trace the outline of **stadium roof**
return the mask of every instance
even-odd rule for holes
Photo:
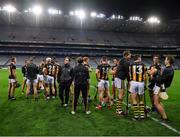
[[[73,9],[76,8],[82,8],[90,10],[95,10],[101,12],[105,12],[106,15],[118,14],[122,14],[124,16],[128,16],[137,15],[142,17],[146,17],[152,15],[153,14],[160,16],[163,20],[170,19],[176,19],[180,17],[179,15],[180,11],[179,5],[177,0],[169,1],[171,0],[1,0],[0,2],[1,6],[3,4],[12,3],[18,7],[18,9],[22,8],[20,9],[26,8],[34,4],[35,3],[39,3],[46,7],[52,6],[53,7],[59,8],[63,11],[68,12]]]
[[[79,28],[90,29],[106,31],[137,32],[157,32],[157,30],[161,32],[169,32],[180,31],[180,23],[179,10],[178,5],[176,0],[172,1],[154,0],[0,0],[0,25],[28,26],[52,27],[59,28]],[[7,11],[10,13],[16,11],[12,16],[5,11]],[[157,28],[155,24],[160,24]],[[80,23],[77,19],[81,20]],[[153,25],[149,25],[148,22]]]

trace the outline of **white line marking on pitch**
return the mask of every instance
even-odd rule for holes
[[[180,131],[179,131],[173,127],[165,123],[160,121],[156,118],[153,117],[148,114],[147,116],[152,120],[167,128],[172,131],[178,134],[180,134]],[[97,87],[91,85],[90,87],[95,88]],[[124,102],[123,103],[124,105],[128,105]],[[149,107],[148,105],[147,107]]]
[[[148,114],[147,116],[152,120],[167,128],[172,131],[178,134],[180,134],[180,131],[179,131],[173,127],[165,123],[160,121],[157,119],[153,117]],[[124,102],[123,103],[124,105],[128,105]],[[149,107],[148,105],[147,107]]]

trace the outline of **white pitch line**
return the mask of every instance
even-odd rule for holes
[[[155,118],[148,114],[147,116],[152,120],[167,128],[172,131],[178,134],[180,134],[180,131],[179,131],[173,127],[165,123],[160,121],[156,118]],[[124,105],[128,105],[124,102],[123,103]],[[147,107],[149,107],[148,105]]]
[[[156,118],[153,117],[148,114],[147,116],[152,120],[167,128],[172,131],[178,134],[180,134],[180,131],[179,131],[173,127],[165,123],[160,121]],[[96,87],[91,85],[90,87],[94,88]],[[123,103],[124,105],[128,105],[124,102]],[[147,107],[149,107],[148,105]]]
[[[152,120],[158,123],[172,131],[178,134],[180,134],[180,131],[179,131],[173,127],[165,123],[160,121],[157,119],[153,117],[148,114],[147,116]]]

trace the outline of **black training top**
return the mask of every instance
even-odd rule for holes
[[[75,67],[73,70],[73,75],[74,83],[75,85],[79,85],[88,84],[88,79],[90,78],[88,69],[82,64],[79,64],[76,66]]]
[[[123,80],[127,79],[129,81],[130,80],[129,75],[129,70],[130,62],[124,58],[122,60],[121,58],[119,65],[117,66],[116,77],[117,77]]]
[[[27,67],[27,79],[32,80],[33,80],[37,79],[38,69],[38,68],[35,64],[31,63],[32,64],[28,64]]]
[[[28,76],[27,75],[27,66],[25,64],[22,68],[22,72],[24,77]]]
[[[174,75],[174,70],[172,66],[167,66],[169,67],[165,67],[163,70],[161,79],[161,83],[164,84],[165,84],[165,88],[171,87],[169,86],[171,85]]]

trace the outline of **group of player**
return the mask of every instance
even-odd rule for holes
[[[118,92],[118,96],[116,102],[116,113],[121,116],[123,116],[129,112],[123,110],[123,104],[126,104],[126,109],[130,103],[131,104],[134,117],[134,119],[145,119],[147,111],[145,97],[145,91],[148,87],[152,105],[152,111],[156,111],[160,114],[162,121],[167,121],[168,119],[163,106],[161,100],[168,100],[167,90],[170,86],[174,76],[174,71],[173,67],[174,59],[172,56],[165,56],[164,67],[160,64],[160,55],[153,55],[153,64],[149,68],[144,64],[142,63],[142,59],[140,55],[134,55],[132,60],[130,51],[124,51],[122,60],[114,59],[114,66],[112,67],[109,65],[106,57],[102,57],[101,63],[96,70],[96,76],[98,81],[98,85],[99,97],[100,102],[96,109],[102,109],[102,108],[107,100],[111,105],[112,103],[111,98],[109,90],[109,85],[108,72],[113,75],[113,80],[112,90],[113,98],[116,99],[116,89]],[[127,97],[128,103],[123,102],[125,94],[127,92]],[[106,100],[104,100],[104,95],[105,93]]]
[[[99,103],[96,107],[96,109],[101,110],[107,103],[109,108],[116,101],[116,114],[121,116],[127,113],[123,108],[125,93],[127,93],[128,99],[127,97],[128,102],[126,103],[127,107],[129,103],[131,103],[133,114],[135,119],[144,119],[146,116],[146,106],[144,98],[146,88],[148,88],[151,101],[152,105],[152,111],[158,111],[161,117],[165,121],[168,119],[163,106],[160,99],[167,99],[168,97],[166,93],[168,87],[170,87],[174,75],[173,64],[175,59],[171,56],[165,56],[164,67],[160,64],[160,55],[153,55],[153,64],[149,68],[143,63],[140,55],[134,55],[132,59],[130,51],[123,51],[123,59],[116,58],[113,60],[114,66],[110,65],[107,57],[103,56],[100,61],[96,69],[96,76],[98,83],[98,91]],[[36,66],[33,62],[33,57],[25,61],[25,65],[21,68],[24,76],[22,86],[22,93],[24,93],[24,88],[27,84],[26,93],[27,99],[33,89],[35,99],[38,100],[38,90],[45,90],[45,97],[48,101],[50,98],[55,99],[57,94],[56,81],[62,67],[57,63],[55,59],[47,58],[41,62],[39,66]],[[9,90],[8,99],[15,100],[16,98],[14,97],[15,89],[17,85],[16,68],[16,58],[12,58],[9,67]],[[82,64],[86,67],[89,74],[92,70],[89,64],[89,58],[84,56]],[[87,77],[87,81],[86,94],[84,95],[90,96],[90,80],[88,75]],[[109,75],[112,75],[112,98],[110,92]],[[70,85],[73,85],[74,73],[70,81]],[[67,56],[64,61],[65,65],[68,58]],[[68,100],[66,103],[61,105],[67,106]],[[71,114],[75,114],[74,110]],[[83,98],[88,100],[88,97]],[[70,89],[70,86],[67,87]]]

